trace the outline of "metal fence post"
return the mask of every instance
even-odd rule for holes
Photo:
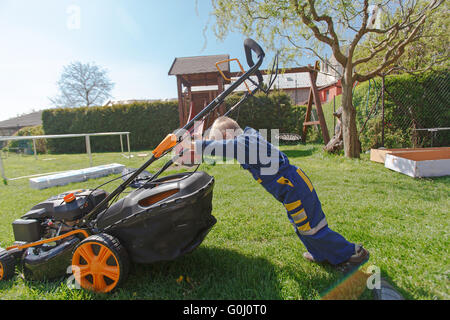
[[[4,169],[3,162],[1,154],[0,155],[0,172],[3,179],[4,184],[6,185],[7,183],[7,179],[5,175]]]
[[[35,160],[37,160],[37,154],[36,143],[36,139],[33,139],[33,147]]]
[[[90,167],[92,167],[93,166],[92,157],[90,141],[90,136],[88,135],[85,136],[86,142],[86,149],[89,157]]]
[[[127,135],[127,140],[128,152],[128,156],[130,160],[131,158],[130,145],[129,132]]]

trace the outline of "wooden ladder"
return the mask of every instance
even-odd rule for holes
[[[316,61],[314,68],[310,66],[309,76],[310,74],[311,87],[310,91],[307,105],[307,109],[304,122],[303,123],[302,141],[306,142],[308,126],[316,125],[320,125],[322,133],[323,140],[325,145],[328,144],[330,139],[324,115],[316,82],[317,82],[317,77],[320,65],[319,66],[319,61]],[[313,102],[316,107],[319,120],[317,121],[311,121],[312,106]]]

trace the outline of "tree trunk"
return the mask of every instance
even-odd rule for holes
[[[342,120],[342,124],[344,147],[344,153],[346,157],[353,158],[360,158],[360,143],[358,138],[358,134],[356,124],[356,111],[354,107],[352,102],[352,98],[353,80],[351,76],[352,71],[351,68],[349,72],[345,71],[344,76],[342,79],[342,105],[343,109]]]

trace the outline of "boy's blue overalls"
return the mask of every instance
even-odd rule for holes
[[[264,139],[256,130],[247,127],[242,134],[233,139],[223,140],[209,140],[197,141],[196,152],[206,155],[213,155],[237,159],[243,168],[251,172],[255,180],[259,183],[280,202],[282,202],[287,211],[287,215],[297,234],[311,255],[318,262],[327,261],[332,264],[337,264],[347,261],[355,252],[355,245],[349,242],[342,236],[329,228],[319,200],[311,181],[301,169],[289,163],[288,157]]]

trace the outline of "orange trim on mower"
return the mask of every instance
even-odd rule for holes
[[[90,235],[84,230],[74,230],[59,236],[55,237],[26,244],[22,245],[14,245],[6,248],[6,250],[17,249],[21,250],[51,242],[58,241],[75,234],[79,234],[79,233],[83,234],[86,239]]]

